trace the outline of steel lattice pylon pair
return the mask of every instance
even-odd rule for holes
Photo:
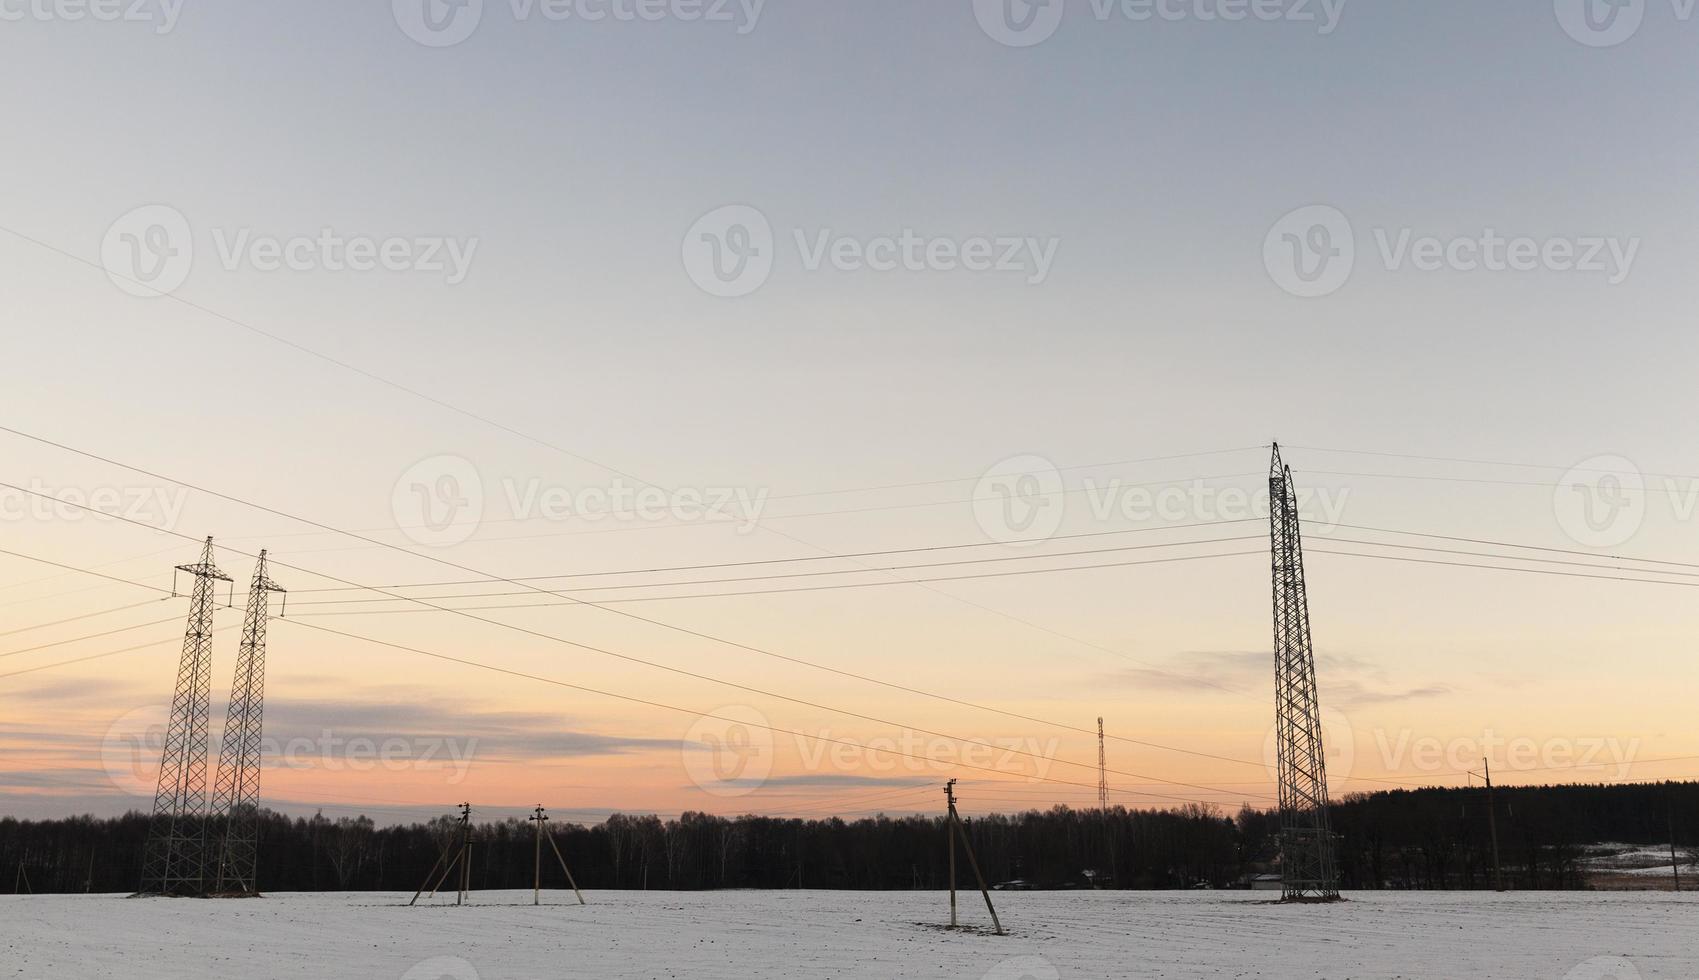
[[[1328,815],[1328,794],[1321,722],[1304,575],[1298,506],[1290,468],[1284,466],[1276,443],[1269,476],[1271,535],[1276,735],[1278,766],[1281,868],[1284,900],[1333,900],[1339,897],[1333,838]]]
[[[253,893],[258,811],[257,804],[263,707],[265,629],[270,591],[284,591],[266,576],[265,552],[261,552],[250,594],[210,815],[206,793],[215,583],[233,581],[214,564],[212,538],[207,537],[199,563],[176,567],[194,578],[184,642],[164,742],[160,773],[144,853],[140,894],[204,895],[210,886],[221,892]]]

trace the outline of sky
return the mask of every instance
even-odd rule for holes
[[[237,607],[216,614],[212,728],[219,730],[254,554],[267,547],[290,604],[269,626],[264,799],[290,811],[405,819],[472,801],[484,812],[829,813],[933,808],[953,775],[969,812],[1096,799],[1096,719],[1103,716],[1114,802],[1262,806],[1272,796],[1267,447],[1278,439],[1306,504],[1310,604],[1334,795],[1427,782],[1464,786],[1483,757],[1502,783],[1699,775],[1691,708],[1698,467],[1691,383],[1699,26],[1684,0],[1389,3],[1363,0],[760,3],[502,0],[219,7],[187,1],[0,0],[6,151],[0,154],[1,483],[0,812],[33,817],[148,807],[188,600],[158,593],[212,534]],[[470,614],[370,598],[353,587],[466,583],[399,590]],[[43,497],[74,498],[129,519],[100,518]]]

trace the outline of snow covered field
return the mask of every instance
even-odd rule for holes
[[[571,893],[545,892],[545,908],[533,908],[529,892],[476,893],[471,907],[454,908],[451,895],[410,909],[397,894],[281,894],[259,900],[128,900],[114,896],[0,896],[0,977],[258,980],[268,978],[391,980],[503,980],[665,978],[761,980],[765,978],[949,978],[953,980],[1063,980],[1067,978],[1533,978],[1547,980],[1699,980],[1699,895],[1652,893],[1362,893],[1331,907],[1272,905],[1268,893],[1000,893],[995,897],[1009,936],[942,931],[948,909],[942,893],[804,892],[592,892],[584,908],[571,903]],[[961,895],[964,924],[989,924],[977,893]]]

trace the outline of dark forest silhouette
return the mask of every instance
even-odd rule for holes
[[[943,888],[947,862],[942,816],[810,820],[687,813],[677,820],[619,814],[594,827],[558,822],[552,829],[580,885],[587,889],[832,888],[836,889]],[[1275,871],[1275,815],[1247,808],[1235,813],[1189,805],[1162,811],[1048,809],[971,818],[966,827],[985,873],[994,882],[1022,881],[1034,887],[1191,888],[1236,886],[1253,874]],[[1604,841],[1667,846],[1672,822],[1686,862],[1694,861],[1699,829],[1699,782],[1596,786],[1508,787],[1497,789],[1498,827],[1506,885],[1519,889],[1573,889],[1587,886],[1581,863],[1583,845]],[[1350,795],[1332,807],[1344,888],[1492,888],[1492,854],[1484,791],[1438,788]],[[266,811],[261,819],[259,881],[262,891],[333,890],[413,891],[455,837],[455,821],[447,815],[427,823],[378,828],[369,818],[292,818]],[[0,891],[123,892],[136,888],[147,816],[136,813],[111,819],[0,820]],[[476,890],[530,888],[533,864],[534,830],[523,818],[475,825],[472,883]],[[545,886],[564,888],[545,865]]]

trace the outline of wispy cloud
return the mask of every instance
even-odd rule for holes
[[[1171,668],[1143,667],[1121,669],[1107,679],[1113,684],[1144,690],[1256,694],[1267,692],[1272,684],[1273,651],[1193,651],[1174,656]],[[1399,686],[1393,682],[1386,667],[1360,656],[1343,653],[1317,654],[1318,681],[1324,703],[1348,706],[1384,704],[1441,697],[1455,693],[1451,686],[1434,683]]]

